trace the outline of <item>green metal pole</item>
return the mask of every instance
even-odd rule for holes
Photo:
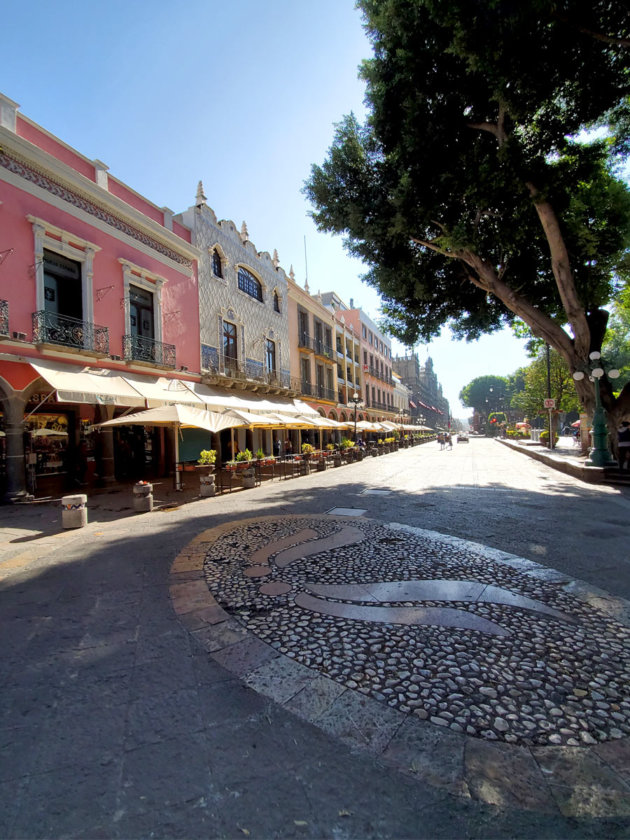
[[[599,466],[597,467],[616,466],[617,462],[613,458],[608,447],[608,432],[606,420],[606,414],[601,402],[599,378],[594,377],[595,387],[595,409],[593,417],[593,447],[590,452],[589,457],[586,461],[586,465]]]

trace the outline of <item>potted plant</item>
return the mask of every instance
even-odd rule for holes
[[[243,488],[250,488],[255,486],[255,469],[253,463],[253,454],[248,448],[236,454],[237,469],[241,472],[243,480]]]
[[[209,474],[213,472],[215,467],[217,453],[216,450],[210,449],[212,450],[202,450],[197,461],[198,468],[203,468],[206,473]]]
[[[305,460],[308,460],[316,451],[314,446],[309,443],[302,443],[301,451],[303,456]]]

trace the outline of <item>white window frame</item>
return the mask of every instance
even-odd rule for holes
[[[44,276],[44,250],[55,252],[81,264],[82,310],[82,320],[87,323],[94,323],[94,298],[93,283],[94,261],[95,254],[102,249],[99,246],[54,225],[40,218],[28,214],[27,219],[32,225],[34,240],[34,260],[36,289],[36,311],[43,311],[45,307]]]
[[[124,331],[125,335],[131,335],[130,308],[130,286],[135,286],[152,294],[154,306],[154,341],[163,342],[162,309],[162,291],[167,279],[146,270],[123,258],[119,258],[118,262],[121,264],[123,272],[123,295],[125,324]]]

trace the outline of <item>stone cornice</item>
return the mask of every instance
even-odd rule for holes
[[[46,191],[161,254],[177,264],[190,268],[193,260],[198,259],[198,249],[82,175],[22,138],[0,127],[0,166],[32,184]]]

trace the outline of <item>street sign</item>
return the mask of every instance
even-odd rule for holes
[[[548,409],[555,409],[555,399],[554,399],[549,398],[544,400],[544,407]]]

